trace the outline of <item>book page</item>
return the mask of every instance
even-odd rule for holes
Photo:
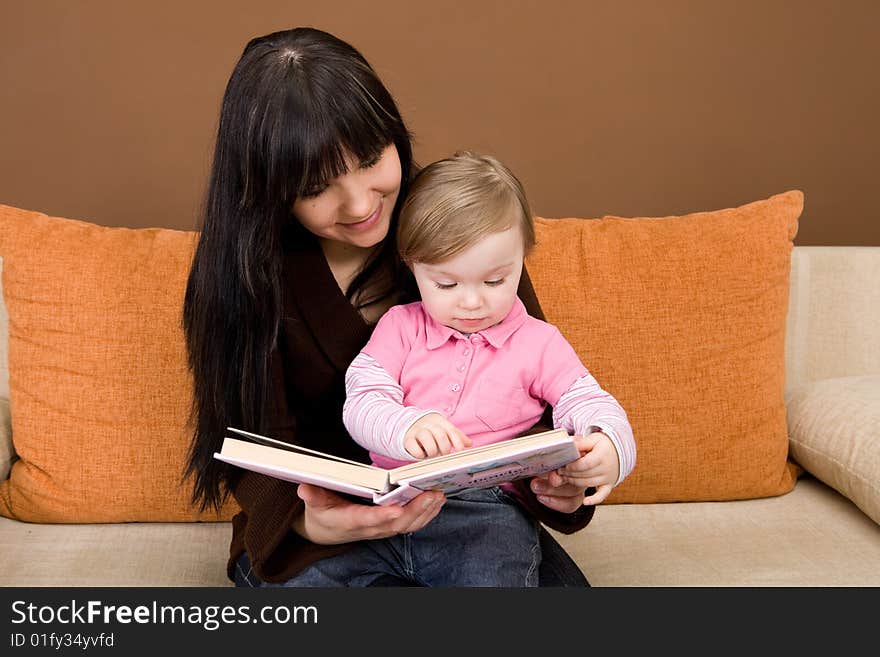
[[[322,485],[333,488],[329,483],[367,488],[376,492],[385,492],[389,489],[388,472],[382,469],[361,464],[329,460],[322,457],[299,453],[242,440],[226,437],[220,453],[214,457],[231,463],[230,459],[234,459],[236,465],[291,481],[297,481],[303,483],[317,483],[313,480],[319,476]],[[265,468],[271,468],[273,472],[267,472]]]
[[[447,472],[451,469],[460,469],[472,464],[479,464],[486,461],[500,461],[504,459],[511,460],[519,454],[528,454],[562,444],[573,444],[573,438],[560,428],[550,431],[539,433],[468,449],[418,461],[390,470],[391,481],[409,480],[419,475],[434,472]]]
[[[351,464],[359,467],[370,468],[374,466],[347,459],[330,454],[311,449],[258,434],[227,426],[227,430],[248,438],[252,441],[262,444],[293,452],[311,454],[322,458]]]
[[[407,485],[422,490],[439,490],[449,496],[468,489],[488,487],[547,472],[567,464],[579,457],[579,453],[573,441],[552,448],[540,447],[521,453],[514,457],[507,457],[464,466],[448,463],[443,468],[433,472],[405,478],[396,482],[400,485]]]
[[[250,460],[240,459],[215,453],[215,458],[230,464],[279,479],[296,483],[304,483],[316,485],[325,488],[366,498],[373,498],[378,494],[375,489],[351,484],[338,479],[325,477],[318,474],[291,471],[281,467],[263,463],[256,463]]]

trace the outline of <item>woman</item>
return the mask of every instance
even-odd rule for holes
[[[444,501],[440,493],[424,493],[403,508],[362,505],[319,487],[295,484],[229,467],[212,458],[230,425],[366,462],[366,453],[349,438],[342,423],[345,370],[367,340],[376,321],[392,305],[418,298],[410,274],[397,257],[393,236],[397,214],[414,172],[410,137],[393,100],[368,63],[354,48],[329,34],[307,27],[253,38],[236,65],[224,95],[202,230],[187,286],[183,320],[195,390],[193,409],[194,434],[187,471],[194,479],[193,499],[204,508],[219,505],[231,491],[242,510],[234,519],[228,575],[239,585],[282,584],[317,560],[344,554],[355,542],[419,530],[435,516]],[[574,532],[589,523],[593,508],[580,506],[585,491],[549,477],[520,483],[521,502],[534,517],[561,531]],[[546,532],[542,535],[541,585],[587,585],[579,570]],[[526,275],[519,292],[530,313],[541,311]],[[375,585],[413,583],[376,580]]]

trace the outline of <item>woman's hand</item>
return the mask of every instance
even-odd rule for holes
[[[353,502],[329,490],[313,485],[299,484],[298,494],[305,504],[305,510],[294,522],[294,531],[315,544],[339,544],[362,540],[383,538],[402,533],[413,532],[423,527],[435,517],[445,501],[445,495],[437,492],[424,492],[404,506],[371,506]]]
[[[572,513],[581,507],[585,498],[585,488],[566,483],[559,472],[555,470],[535,477],[530,482],[531,490],[536,494],[536,498],[544,505],[554,510],[564,513]]]
[[[555,510],[567,513],[575,511],[582,505],[597,505],[607,498],[617,481],[619,466],[617,452],[610,438],[601,432],[596,432],[585,436],[575,436],[575,442],[581,454],[580,458],[565,466],[533,479],[530,487],[540,502],[546,506]],[[585,497],[585,490],[589,487],[595,487],[595,494]]]

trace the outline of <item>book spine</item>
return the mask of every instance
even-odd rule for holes
[[[383,506],[397,504],[404,505],[423,492],[423,491],[415,488],[407,484],[403,484],[393,490],[384,494],[376,493],[372,496],[375,504]]]

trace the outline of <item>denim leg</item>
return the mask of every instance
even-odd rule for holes
[[[264,582],[253,572],[248,555],[244,553],[237,559],[234,576],[235,586],[256,587],[359,587],[382,586],[406,586],[411,584],[406,575],[403,561],[399,554],[401,540],[398,536],[387,539],[368,541],[359,544],[347,552],[315,562],[285,582],[275,583]]]
[[[247,587],[256,588],[260,587],[264,584],[256,575],[253,571],[249,556],[244,551],[236,561],[234,572],[234,583],[236,587]]]
[[[538,537],[538,524],[523,512],[513,500],[497,487],[469,492],[448,499],[437,517],[421,530],[404,536],[411,549],[414,575],[417,580],[428,586],[526,587],[538,585],[538,569],[541,559],[541,550]]]
[[[542,558],[539,568],[538,587],[590,587],[588,580],[578,566],[549,532],[542,526],[539,531],[539,538],[541,546]]]
[[[590,587],[589,583],[578,566],[545,528],[541,527],[538,529],[541,558],[538,569],[538,587]],[[234,573],[235,586],[250,587],[260,587],[265,585],[252,570],[248,556],[245,552],[238,559]],[[420,586],[408,572],[378,573],[362,586],[391,586]],[[401,548],[401,539],[387,547],[388,552],[386,558],[396,559]],[[455,497],[446,502],[449,504]],[[440,547],[447,547],[445,543]]]

